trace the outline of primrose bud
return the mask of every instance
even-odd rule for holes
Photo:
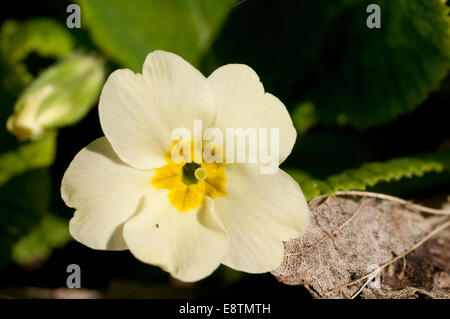
[[[98,97],[103,83],[105,74],[103,64],[100,59],[89,55],[81,54],[76,54],[49,68],[40,75],[26,88],[14,106],[14,112],[7,121],[7,129],[21,141],[37,139],[44,131],[74,124],[85,116]]]

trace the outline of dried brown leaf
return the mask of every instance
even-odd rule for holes
[[[416,209],[389,200],[369,198],[364,198],[358,201],[352,198],[326,197],[325,201],[314,200],[310,202],[311,218],[311,223],[308,231],[303,236],[285,243],[285,256],[282,265],[272,272],[279,281],[292,285],[305,285],[315,297],[326,298],[352,298],[364,291],[365,297],[369,297],[369,291],[364,290],[367,283],[381,270],[397,261],[420,245],[435,234],[449,226],[450,222],[448,215],[424,217]],[[395,293],[399,295],[406,295],[397,291],[386,297],[393,298]],[[409,287],[417,291],[422,288]]]
[[[422,297],[429,298],[450,298],[450,241],[449,232],[444,230],[435,237],[425,243],[410,254],[383,269],[380,276],[381,288],[365,288],[362,290],[361,297],[366,298],[409,298],[418,298]]]

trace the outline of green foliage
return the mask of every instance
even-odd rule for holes
[[[6,58],[1,46],[0,47],[0,93],[3,98],[2,101],[2,105],[5,104],[4,98],[8,98],[6,99],[9,100],[13,99],[20,91],[23,87],[31,81],[32,77],[28,72],[24,64],[18,63],[11,63],[11,61]]]
[[[307,0],[275,2],[274,1],[250,1],[233,11],[214,47],[213,54],[219,65],[237,61],[248,64],[256,69],[268,91],[282,97],[286,104],[295,105],[303,101],[310,101],[315,105],[318,122],[325,124],[347,124],[361,130],[393,121],[399,116],[412,111],[423,102],[431,91],[438,89],[440,81],[445,77],[450,65],[450,19],[448,15],[448,8],[442,0],[339,0],[335,1],[321,0],[311,1]],[[381,8],[381,29],[369,29],[366,25],[366,8],[371,3],[378,3]]]
[[[90,55],[78,53],[70,56],[59,63],[50,67],[42,73],[26,88],[17,101],[14,108],[14,115],[7,121],[10,132],[18,136],[20,140],[34,139],[40,135],[42,130],[58,128],[76,123],[86,115],[98,98],[105,76],[103,61],[96,57]],[[43,93],[47,92],[43,98],[39,98]],[[35,100],[41,100],[37,104]]]
[[[315,107],[311,102],[304,102],[297,106],[294,111],[292,117],[294,125],[297,130],[301,135],[305,134],[308,130],[316,124]]]
[[[15,150],[0,154],[0,186],[12,177],[33,169],[43,167],[50,166],[54,161],[56,149],[56,133],[48,133],[46,136],[39,140],[32,142],[22,144]]]
[[[319,127],[316,130],[310,131],[303,135],[301,131],[298,132],[297,139],[292,152],[283,165],[286,167],[296,167],[301,169],[316,178],[323,179],[347,169],[357,167],[363,163],[373,161],[377,159],[374,146],[361,136],[352,134],[346,130],[341,130],[325,131]]]
[[[98,98],[103,84],[105,75],[103,61],[96,57],[79,53],[81,54],[74,54],[55,65],[50,67],[29,86],[30,91],[37,88],[50,84],[55,87],[55,91],[49,98],[44,101],[41,112],[44,112],[54,104],[59,105],[69,104],[69,110],[52,123],[51,127],[59,127],[71,125],[76,123],[84,117],[94,105]]]
[[[326,72],[325,79],[322,79],[314,94],[319,116],[324,123],[331,123],[340,120],[360,129],[382,124],[391,121],[400,115],[411,111],[426,99],[428,93],[439,88],[439,82],[446,76],[450,63],[450,19],[448,15],[448,9],[442,0],[413,1],[407,0],[381,0],[376,2],[381,6],[382,22],[382,29],[369,29],[362,23],[367,15],[363,10],[366,4],[363,0],[343,14],[349,19],[342,19],[340,25],[330,34],[334,39],[341,35],[345,44],[338,43],[348,51],[338,53],[338,59],[323,61],[321,72]],[[331,52],[336,49],[336,43],[326,43],[324,50]],[[357,62],[350,57],[358,56]]]
[[[193,64],[197,64],[201,55],[209,46],[224,15],[217,16],[225,10],[234,0],[192,0],[188,1],[180,0],[136,0],[132,1],[114,0],[79,0],[83,17],[83,21],[89,29],[92,37],[96,44],[101,48],[113,59],[122,65],[140,73],[146,55],[153,50],[160,49],[174,52],[182,56]],[[208,28],[202,31],[208,23]]]
[[[26,265],[36,261],[46,260],[50,255],[53,249],[61,247],[72,239],[68,230],[68,225],[67,221],[57,216],[50,214],[45,214],[38,224],[33,228],[29,234],[21,238],[12,248],[12,259],[19,264]]]
[[[17,63],[15,64],[10,63],[3,55],[0,48],[0,121],[1,124],[0,129],[0,143],[1,147],[0,152],[16,146],[15,138],[6,131],[6,122],[8,118],[12,113],[15,100],[20,91],[31,81],[32,77],[28,72],[25,65]]]
[[[6,183],[0,186],[0,267],[4,266],[11,258],[12,247],[20,238],[30,233],[30,232],[47,212],[50,198],[50,178],[48,170],[42,168],[35,170],[30,170],[25,173],[12,178]]]
[[[31,19],[24,22],[19,22],[11,20],[5,22],[1,25],[0,34],[0,123],[6,123],[7,118],[11,115],[15,101],[22,90],[32,81],[33,77],[29,72],[23,60],[32,52],[44,57],[52,57],[57,58],[64,57],[72,51],[74,46],[74,42],[70,33],[67,29],[51,19],[43,18]],[[6,132],[6,128],[3,124],[0,128],[0,142],[2,146],[1,152],[7,149],[16,147],[15,138]]]
[[[29,53],[34,52],[43,57],[53,57],[58,58],[63,57],[72,52],[74,45],[74,41],[68,29],[53,20],[44,18],[39,18],[26,21],[22,23],[10,20],[3,23],[0,35],[1,43],[0,45],[3,49],[5,55],[12,61],[23,61]]]
[[[299,170],[293,169],[286,170],[300,185],[307,199],[310,200],[317,196],[324,194],[333,194],[339,190],[347,191],[350,190],[364,190],[369,186],[373,186],[378,183],[395,181],[404,178],[409,178],[415,176],[420,177],[429,172],[441,172],[444,170],[450,170],[450,151],[440,151],[438,152],[418,155],[414,157],[397,158],[384,162],[365,163],[360,168],[346,170],[338,174],[333,175],[323,180],[313,179],[307,174]]]

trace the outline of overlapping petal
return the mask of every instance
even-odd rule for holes
[[[167,199],[167,191],[162,190],[157,193],[146,197],[141,209],[125,225],[123,230],[125,240],[130,250],[136,258],[146,263],[156,265],[169,272],[173,277],[186,282],[197,281],[211,274],[219,265],[228,248],[228,237],[222,224],[214,212],[212,199],[205,198],[205,203],[198,209],[182,213],[172,206]]]
[[[78,241],[89,247],[96,249],[122,250],[127,248],[122,236],[122,224],[133,215],[143,194],[156,191],[150,186],[150,180],[155,171],[151,170],[140,170],[132,168],[119,159],[105,137],[96,140],[80,151],[75,157],[63,177],[61,189],[62,198],[68,206],[76,208],[76,212],[70,223],[70,233]]]
[[[281,170],[275,174],[261,175],[257,165],[230,165],[226,167],[227,181],[227,196],[218,198],[214,202],[214,209],[221,220],[230,237],[230,247],[222,262],[224,264],[234,269],[254,273],[266,272],[274,269],[281,264],[283,256],[283,242],[301,235],[307,228],[309,217],[309,212],[307,203],[299,186],[288,174]]]
[[[279,163],[283,162],[291,152],[296,139],[296,131],[286,108],[282,102],[270,93],[265,93],[263,86],[254,70],[245,65],[239,64],[228,64],[217,69],[208,77],[208,81],[211,85],[214,93],[217,109],[216,126],[224,131],[224,128],[267,128],[270,133],[270,128],[279,128]],[[270,152],[270,140],[268,144]]]
[[[172,171],[160,169],[166,164],[165,156],[172,145],[172,131],[177,128],[188,128],[192,135],[194,120],[202,120],[203,128],[218,127],[225,134],[228,128],[279,128],[279,158],[276,164],[282,163],[290,153],[295,142],[296,132],[285,106],[273,95],[266,93],[256,73],[248,66],[236,64],[226,65],[213,72],[207,79],[187,62],[177,55],[162,51],[155,51],[147,56],[141,75],[128,70],[119,70],[111,74],[104,86],[100,99],[99,110],[101,125],[106,137],[96,140],[81,151],[74,159],[65,173],[61,189],[62,197],[68,206],[76,208],[76,212],[70,223],[70,232],[75,239],[91,248],[112,250],[129,249],[135,257],[146,263],[156,265],[167,271],[174,277],[188,282],[202,279],[210,274],[222,263],[232,268],[252,273],[268,272],[279,266],[283,257],[283,242],[300,235],[307,229],[309,214],[307,203],[299,186],[292,178],[281,170],[274,174],[262,174],[258,164],[224,164],[220,174],[214,175],[215,170],[207,169],[208,176],[205,182],[210,189],[199,193],[198,202],[191,206],[185,205],[187,186],[176,188],[183,191],[182,196],[166,190]],[[158,167],[162,175],[151,184],[151,180]],[[268,154],[272,151],[269,139]],[[189,211],[175,207],[188,207]],[[183,200],[182,205],[172,205]]]
[[[203,75],[182,58],[172,53],[161,51],[154,51],[147,56],[143,68],[143,74],[136,74],[129,70],[119,70],[112,73],[107,80],[100,96],[99,107],[100,121],[105,135],[120,158],[125,162],[137,168],[146,169],[159,167],[164,165],[164,155],[171,146],[171,136],[173,129],[181,127],[189,129],[193,132],[194,120],[202,120],[205,126],[210,125],[214,119],[215,111],[214,97],[209,84]]]

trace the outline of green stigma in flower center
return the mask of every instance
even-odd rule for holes
[[[199,164],[194,162],[190,162],[185,164],[184,164],[182,168],[182,179],[184,183],[188,185],[191,184],[195,184],[199,181],[198,180],[196,176],[196,170],[200,168],[202,166]]]

